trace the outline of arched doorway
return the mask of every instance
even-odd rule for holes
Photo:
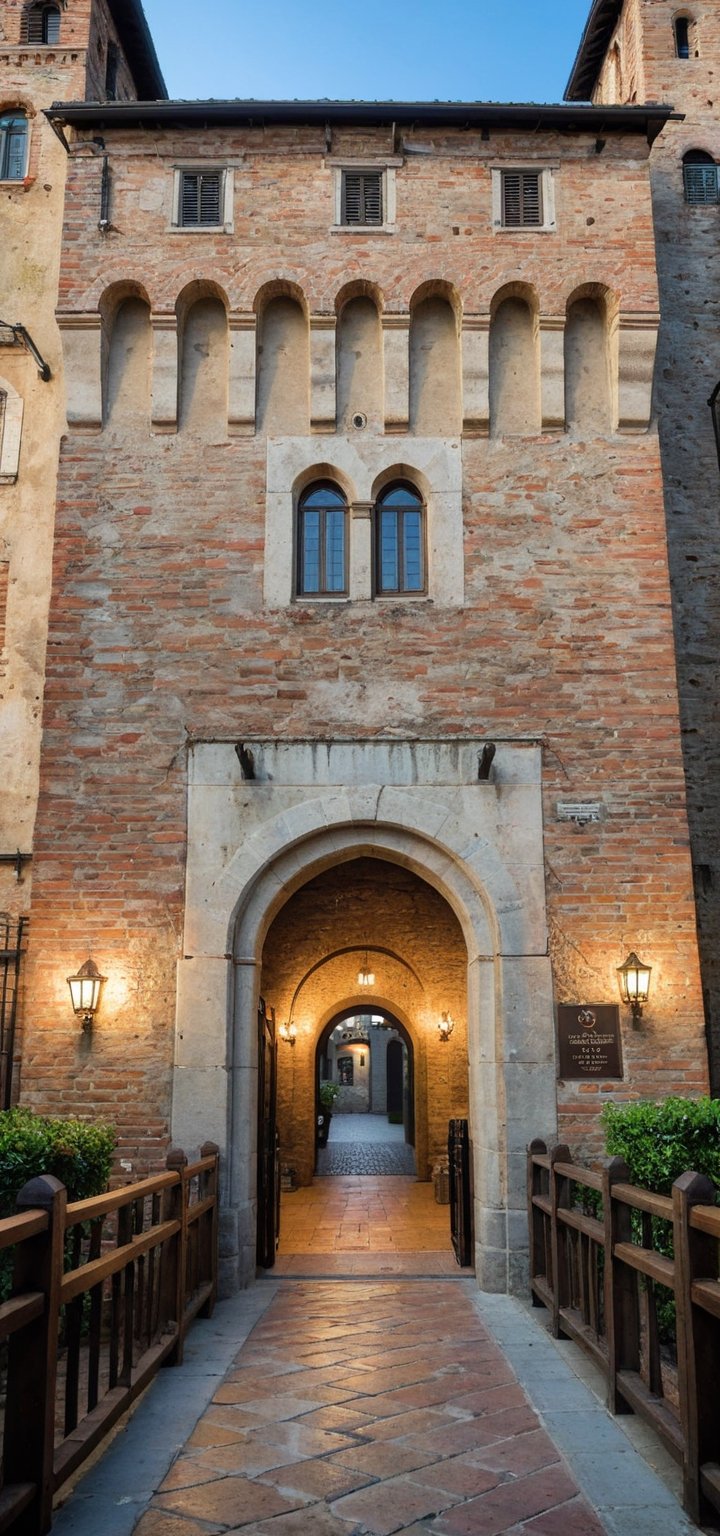
[[[363,1173],[363,1146],[373,1144],[375,1151],[372,1160],[376,1172],[417,1174],[414,1153],[415,1131],[415,1055],[412,1037],[405,1025],[388,1011],[369,1007],[361,1011],[351,1010],[329,1021],[318,1040],[316,1051],[316,1110],[326,1120],[319,1133],[316,1172],[330,1177],[336,1170],[335,1163],[346,1172]],[[336,1160],[333,1155],[333,1145],[338,1139],[338,1126],[345,1121],[353,1129],[341,1133],[341,1138],[355,1148]],[[406,1156],[398,1155],[401,1142]],[[387,1127],[385,1136],[380,1133],[383,1123]]]
[[[341,743],[251,741],[253,783],[244,782],[234,743],[193,743],[188,808],[187,894],[183,958],[179,965],[172,1135],[188,1149],[210,1136],[219,1143],[224,1157],[221,1283],[227,1291],[249,1282],[255,1274],[256,1222],[257,1025],[265,941],[279,911],[302,885],[331,867],[365,857],[410,870],[442,896],[459,925],[466,946],[462,1010],[467,1026],[466,1081],[473,1153],[476,1265],[479,1283],[489,1291],[522,1287],[526,1274],[525,1147],[528,1125],[545,1138],[556,1135],[557,1113],[553,1001],[545,905],[540,747],[532,742],[504,743],[498,749],[494,782],[477,783],[482,740],[408,742],[376,739]],[[316,1015],[315,1036],[338,1008],[362,1004],[356,984]],[[379,997],[413,1031],[415,1025],[397,996]],[[314,1097],[306,1101],[311,1157]],[[423,1127],[417,1125],[417,1144],[420,1157]]]

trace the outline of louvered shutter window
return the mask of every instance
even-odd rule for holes
[[[355,172],[345,171],[342,177],[342,223],[348,225],[383,225],[382,172]]]
[[[542,222],[541,172],[508,171],[502,173],[502,224],[507,227],[527,227],[540,226]]]
[[[60,11],[54,6],[35,5],[26,14],[26,41],[31,44],[40,45],[56,44],[59,40],[60,34]]]
[[[205,226],[219,226],[222,221],[221,212],[223,175],[220,171],[206,173],[197,173],[183,172],[181,176],[179,222],[182,227]]]
[[[683,169],[685,196],[686,202],[691,205],[714,204],[718,203],[718,166],[713,164],[685,163]]]

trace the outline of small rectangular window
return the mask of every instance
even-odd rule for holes
[[[718,167],[714,164],[686,163],[683,168],[685,199],[688,204],[695,205],[715,204],[719,201],[718,186]]]
[[[25,176],[27,156],[27,132],[28,126],[26,117],[20,113],[10,113],[0,117],[0,181],[21,181]]]
[[[383,224],[383,171],[344,171],[342,175],[342,199],[341,222],[346,225],[373,225],[378,226]]]
[[[532,227],[542,226],[543,218],[541,173],[524,171],[502,171],[502,223],[504,227]]]
[[[182,172],[180,180],[180,195],[177,223],[183,227],[220,226],[223,222],[223,172],[215,170],[208,172]]]

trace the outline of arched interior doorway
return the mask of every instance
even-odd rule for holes
[[[389,1012],[368,1006],[360,1012],[347,1009],[325,1026],[316,1048],[316,1113],[326,1121],[319,1131],[317,1172],[328,1176],[337,1171],[331,1150],[326,1152],[329,1133],[336,1140],[339,1121],[352,1117],[355,1122],[349,1141],[361,1149],[364,1144],[364,1122],[372,1118],[371,1142],[378,1146],[396,1147],[400,1135],[408,1151],[406,1159],[398,1161],[388,1150],[384,1168],[382,1155],[375,1153],[376,1172],[415,1172],[415,1056],[412,1036],[403,1023]],[[341,1170],[363,1173],[363,1155],[347,1153]],[[383,1120],[388,1128],[386,1137],[377,1134]]]
[[[262,950],[261,993],[278,1024],[277,1111],[280,1164],[286,1196],[332,1174],[409,1177],[427,1186],[447,1158],[448,1120],[468,1116],[467,1005],[468,952],[462,929],[446,898],[416,872],[383,858],[362,856],[331,865],[293,891],[270,924]],[[323,1145],[323,1100],[329,1087],[335,1096],[328,1148]],[[404,1158],[383,1162],[379,1148],[399,1140],[408,1148]],[[373,1148],[366,1157],[337,1147],[337,1138]],[[450,1040],[443,1038],[438,1023],[449,1013],[455,1023]],[[450,1222],[446,1210],[440,1244],[450,1251]]]

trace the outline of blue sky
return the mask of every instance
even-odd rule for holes
[[[590,6],[590,0],[429,0],[403,5],[387,0],[365,0],[362,5],[320,3],[316,0],[268,0],[252,5],[235,0],[143,0],[171,97],[340,98],[415,100],[559,101],[562,94]]]

